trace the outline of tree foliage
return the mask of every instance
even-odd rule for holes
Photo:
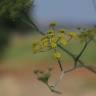
[[[2,54],[4,51],[6,44],[7,46],[10,38],[10,34],[11,34],[16,31],[17,32],[22,33],[20,32],[24,33],[27,33],[30,28],[32,30],[36,28],[36,27],[32,20],[34,19],[30,17],[32,17],[32,16],[34,5],[33,6],[34,1],[32,0],[0,0],[0,54],[2,57]]]
[[[24,31],[26,27],[26,29],[33,28],[35,27],[33,25],[33,27],[29,25],[29,23],[33,24],[32,23],[30,16],[30,11],[34,10],[33,9],[33,0],[1,0],[0,3],[0,25],[3,25],[1,26],[7,28],[12,29],[16,29],[14,30],[18,29],[21,30],[19,29],[24,29]]]

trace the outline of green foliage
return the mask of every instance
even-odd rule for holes
[[[34,19],[30,17],[33,17],[29,14],[33,12],[33,6],[34,8],[33,3],[34,3],[33,0],[0,0],[0,54],[2,57],[3,50],[4,52],[5,47],[8,43],[10,38],[10,34],[14,33],[12,32],[27,33],[30,29],[32,30],[37,28],[34,23],[33,23],[31,19]]]
[[[30,16],[30,11],[34,10],[33,9],[33,0],[1,0],[0,3],[0,25],[1,23],[0,27],[2,24],[2,26],[6,28],[6,27],[10,29],[13,29],[11,28],[16,29],[22,29],[25,28],[23,29],[27,28],[25,29],[31,28],[33,27],[29,25],[29,23],[33,24],[32,23]]]
[[[48,81],[50,77],[51,73],[50,72],[52,71],[48,70],[48,72],[38,71],[40,70],[35,70],[34,72],[37,76],[39,81],[44,82],[42,83],[48,84]],[[52,69],[51,68],[51,70],[52,70]]]

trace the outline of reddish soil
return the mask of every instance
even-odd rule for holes
[[[8,70],[7,68],[3,67],[0,68],[0,96],[56,96],[59,94],[52,93],[48,88],[48,87],[41,82],[37,80],[36,76],[34,75],[33,70],[37,69],[44,70],[46,71],[49,65],[47,64],[39,64],[37,65],[32,65],[24,69],[15,71],[13,70]],[[62,92],[61,96],[96,96],[96,74],[93,73],[89,71],[88,70],[83,68],[80,68],[78,69],[66,74],[65,75],[64,79],[60,82],[57,88],[60,92]],[[58,78],[60,73],[60,70],[56,64],[53,64],[52,67],[53,67],[52,76],[50,79],[50,84],[54,84]]]

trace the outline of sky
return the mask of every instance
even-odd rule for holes
[[[64,23],[69,24],[69,23],[77,25],[75,24],[96,24],[96,11],[94,9],[93,5],[92,0],[35,0],[35,13],[36,21],[40,24],[48,23],[54,21]]]

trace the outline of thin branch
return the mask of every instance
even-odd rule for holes
[[[68,50],[64,48],[60,45],[58,43],[58,47],[68,54],[69,56],[73,58],[74,61],[76,58],[76,56],[74,55]],[[84,64],[84,62],[79,59],[78,61],[80,64]]]
[[[22,20],[23,22],[27,24],[31,27],[34,26],[37,32],[38,32],[42,35],[44,35],[46,34],[41,31],[39,29],[36,24],[32,22],[30,23],[27,21],[23,19]]]
[[[70,56],[75,60],[76,56],[75,58],[75,55],[74,55],[68,50],[64,48],[60,45],[58,43],[58,47],[68,54]]]
[[[83,65],[83,67],[96,74],[96,70],[95,70],[89,66]]]
[[[59,66],[62,72],[63,70],[63,68],[60,60],[58,58],[57,62],[58,61]]]
[[[85,42],[85,43],[83,48],[77,56],[74,61],[75,62],[74,67],[78,66],[77,65],[77,63],[79,59],[82,55],[86,49],[89,43],[90,42]]]
[[[61,81],[64,77],[65,75],[63,74],[66,74],[75,70],[78,68],[81,68],[79,67],[74,67],[66,71],[62,71],[59,78],[56,82],[54,86],[56,88]],[[81,64],[82,66],[80,67],[83,67],[88,70],[91,71],[91,72],[96,74],[96,70],[95,70],[89,66],[87,66],[82,63]]]
[[[61,73],[59,78],[56,82],[54,86],[56,88],[61,81],[64,77],[66,73],[70,72],[75,70],[76,68],[75,69],[74,67],[66,71],[63,70]]]
[[[82,62],[79,64],[86,69],[96,74],[96,70],[95,70],[89,66],[86,65]]]
[[[64,71],[61,71],[60,77],[58,79],[55,83],[54,86],[56,88],[62,79],[63,79],[65,74]]]

